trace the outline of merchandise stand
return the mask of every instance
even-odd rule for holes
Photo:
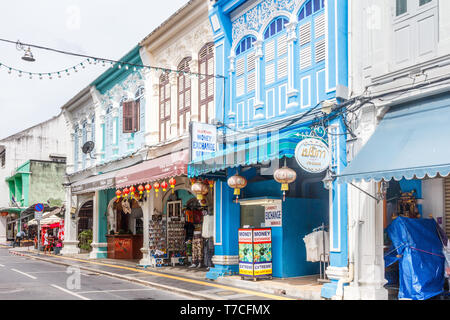
[[[326,246],[324,233],[322,233],[322,237],[323,243],[322,252],[320,255],[320,277],[316,280],[319,282],[330,282],[330,281],[326,275],[326,274],[325,270],[329,264],[329,254],[326,253]],[[319,231],[323,231],[325,232],[328,228],[328,226],[326,226],[322,223],[323,224],[319,227],[314,229],[313,232]]]

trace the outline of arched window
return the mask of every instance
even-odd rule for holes
[[[314,13],[324,8],[325,6],[324,0],[309,0],[303,7],[300,11],[298,16],[298,20],[299,22],[304,19],[310,16]]]
[[[271,118],[279,115],[285,112],[287,107],[287,88],[288,66],[288,56],[287,35],[285,27],[288,22],[287,18],[280,17],[273,20],[268,26],[264,33],[264,82],[265,94],[264,98],[266,103],[266,117]]]
[[[234,104],[236,109],[234,110],[236,114],[236,122],[238,127],[242,127],[247,126],[251,118],[251,113],[255,103],[256,73],[256,64],[254,44],[257,38],[250,36],[243,39],[239,44],[235,53],[240,52],[236,55],[235,68],[235,92],[236,100]]]
[[[199,112],[200,122],[207,123],[209,122],[211,115],[211,111],[214,110],[214,55],[214,43],[208,43],[200,50],[199,55],[199,73],[201,74],[199,77]],[[209,76],[202,76],[207,75]]]
[[[165,141],[169,137],[170,133],[170,127],[171,105],[171,94],[169,78],[169,73],[167,72],[161,75],[159,81],[159,121],[160,124],[159,129],[159,135],[160,141]]]
[[[189,64],[192,58],[188,57],[182,60],[177,69],[179,72],[177,81],[178,83],[178,130],[179,134],[182,134],[188,130],[188,126],[190,121],[191,103],[191,80],[189,72],[190,70]]]

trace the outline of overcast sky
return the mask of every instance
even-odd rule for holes
[[[186,3],[186,0],[24,0],[2,1],[0,16],[0,38],[34,44],[51,48],[118,60],[155,28]],[[61,79],[57,78],[40,80],[37,76],[30,80],[28,76],[18,77],[17,73],[8,74],[7,69],[0,67],[0,139],[8,136],[58,115],[61,107],[105,70],[100,66],[91,66],[77,73],[71,72],[69,77],[63,75]],[[83,58],[68,56],[41,50],[32,49],[36,62],[27,62],[22,60],[23,51],[17,51],[15,44],[8,44],[0,41],[0,63],[25,71],[46,73],[67,68],[82,62]]]

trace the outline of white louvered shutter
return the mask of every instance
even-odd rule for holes
[[[248,74],[248,78],[247,80],[248,82],[247,87],[248,85],[247,92],[251,92],[255,90],[255,84],[256,86],[255,77],[255,72],[251,72],[253,73]]]
[[[450,177],[446,178],[445,179],[444,185],[445,187],[444,191],[445,203],[445,209],[444,207],[445,213],[445,218],[444,216],[445,222],[445,230],[448,237],[450,237]]]
[[[241,77],[236,80],[236,96],[242,96],[245,92],[245,78],[243,77]]]
[[[265,77],[266,83],[266,85],[273,83],[275,80],[275,64],[271,63],[273,64],[266,65],[265,71],[266,71]]]
[[[287,65],[287,57],[285,57],[280,59],[279,58],[278,65],[278,73],[277,78],[280,79],[287,76],[287,70],[288,72]]]
[[[307,44],[311,42],[311,23],[309,22],[300,27],[299,37],[300,45],[302,46]]]
[[[277,53],[279,57],[287,53],[287,35],[286,33],[282,35],[278,38],[277,47]]]
[[[308,47],[302,48],[300,51],[300,69],[304,69],[310,67],[311,65],[311,48],[309,45]]]
[[[255,52],[251,52],[253,53],[249,53],[247,57],[247,72],[249,72],[255,69]]]
[[[245,62],[244,58],[240,58],[236,60],[236,76],[238,77],[244,74],[245,68]]]
[[[314,24],[315,26],[315,37],[316,39],[321,37],[325,35],[325,15],[323,14],[321,15],[316,17],[315,20]]]
[[[272,41],[267,42],[265,49],[265,61],[268,62],[274,60],[275,56],[275,44],[274,40],[270,40]]]
[[[315,59],[316,63],[325,60],[325,39],[318,41],[315,45]]]

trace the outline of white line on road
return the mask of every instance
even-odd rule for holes
[[[149,288],[147,289],[123,289],[105,290],[91,291],[79,292],[85,294],[97,293],[101,293],[118,292],[123,292],[140,291],[153,291],[156,289]]]
[[[37,278],[33,276],[23,272],[15,269],[10,269],[13,271],[17,272],[33,279],[37,279]]]
[[[6,267],[4,265],[0,264],[0,267]]]
[[[82,296],[76,293],[72,292],[68,290],[53,284],[51,286],[69,294],[70,294],[84,300],[90,300],[89,298]]]

